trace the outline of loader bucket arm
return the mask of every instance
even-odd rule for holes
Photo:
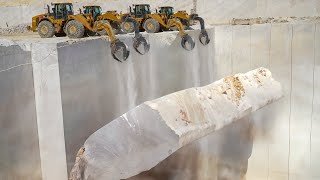
[[[210,39],[206,30],[205,29],[205,24],[203,18],[199,17],[200,16],[196,16],[192,19],[200,22],[201,30],[199,37],[200,42],[204,45],[205,45],[209,44],[210,40]]]
[[[183,20],[187,20],[191,18],[190,17],[185,11],[179,11],[172,15],[173,18],[178,18]]]
[[[170,19],[168,22],[168,26],[171,27],[176,26],[178,28],[180,37],[182,38],[181,42],[181,46],[185,49],[189,51],[190,51],[195,47],[195,43],[191,37],[191,36],[186,33],[181,22],[174,19]]]
[[[93,29],[94,32],[98,31],[102,29],[105,29],[110,39],[111,43],[110,48],[111,46],[111,51],[113,58],[120,62],[122,62],[126,60],[129,56],[130,52],[128,46],[117,38],[114,33],[111,26],[109,24],[99,23],[101,22],[96,22]]]
[[[94,31],[93,27],[92,27],[86,18],[86,17],[81,14],[77,15],[72,15],[70,16],[70,20],[75,20],[79,22],[86,28],[91,31]]]
[[[121,22],[121,18],[119,14],[113,11],[109,11],[105,13],[98,17],[98,20],[103,20],[105,19],[110,20],[115,22],[119,22],[117,23]]]
[[[143,55],[149,51],[150,49],[150,45],[144,37],[140,34],[139,27],[139,23],[134,19],[130,17],[125,18],[126,23],[127,22],[130,22],[134,24],[134,28],[135,36],[133,39],[133,46],[136,51],[140,54]]]

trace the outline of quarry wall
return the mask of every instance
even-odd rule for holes
[[[23,126],[9,125],[10,132],[16,132],[14,136],[1,135],[3,146],[0,159],[11,157],[21,157],[22,161],[10,161],[17,163],[1,165],[0,172],[6,176],[12,172],[14,176],[32,179],[66,179],[67,173],[73,164],[75,155],[85,139],[96,130],[128,110],[144,101],[156,98],[172,92],[194,86],[202,86],[233,73],[244,72],[262,66],[269,68],[273,74],[274,78],[281,82],[284,88],[285,97],[278,102],[218,132],[185,147],[147,173],[134,178],[140,179],[161,174],[178,179],[212,179],[227,166],[231,167],[228,176],[234,179],[247,170],[247,179],[320,179],[318,156],[320,149],[319,129],[320,95],[319,79],[320,67],[320,27],[318,22],[305,23],[266,24],[247,26],[216,26],[208,30],[212,42],[204,48],[197,40],[198,30],[191,33],[197,44],[194,50],[190,52],[183,50],[175,33],[145,34],[151,45],[150,53],[142,57],[132,49],[132,43],[128,35],[120,36],[131,48],[131,54],[126,62],[120,63],[111,58],[108,41],[98,38],[91,38],[84,40],[70,40],[66,38],[56,38],[49,42],[39,39],[17,41],[16,44],[8,44],[8,40],[1,40],[1,53],[14,52],[9,56],[1,56],[0,84],[5,94],[0,96],[4,104],[17,102],[8,112],[7,106],[1,107],[1,124],[17,122]],[[34,172],[42,172],[31,174],[23,170],[26,166]],[[27,143],[17,143],[17,139],[22,141]],[[29,161],[35,165],[31,168],[30,166]],[[13,152],[10,148],[17,149]]]
[[[37,127],[36,111],[33,81],[33,73],[31,59],[31,52],[24,46],[20,46],[16,44],[10,44],[6,41],[1,40],[0,57],[0,105],[0,142],[1,146],[0,165],[0,179],[32,179],[32,177],[41,177],[39,142]]]

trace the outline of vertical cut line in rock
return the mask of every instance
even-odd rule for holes
[[[30,62],[32,69],[32,76],[33,84],[32,82],[33,92],[33,99],[35,104],[34,108],[36,116],[36,130],[37,140],[38,140],[37,142],[39,154],[38,153],[39,163],[39,167],[41,172],[39,173],[42,175],[40,175],[42,179],[44,178],[43,175],[42,166],[43,166],[41,162],[42,161],[41,158],[40,142],[39,133],[39,122],[37,114],[37,109],[38,111],[36,104],[36,90],[35,90],[37,87],[35,83],[34,79],[36,75],[35,76],[34,68],[35,68],[32,62],[32,57],[33,59],[32,55],[33,56],[31,52],[31,64]],[[33,46],[32,43],[30,49],[32,50]],[[40,72],[42,72],[42,67],[41,70]],[[42,78],[42,73],[41,76]]]
[[[269,53],[268,66],[269,70],[271,67],[271,51],[272,45],[271,47],[272,41],[272,23],[270,23],[269,38]]]
[[[270,146],[268,141],[267,148],[267,156],[268,162],[267,160],[268,165],[267,174],[267,180],[269,180],[270,172]]]
[[[314,39],[313,37],[314,42],[313,57],[314,57],[313,61],[313,84],[312,101],[312,105],[311,114],[310,121],[311,119],[310,125],[309,144],[310,145],[309,150],[309,167],[311,171],[311,169],[312,151],[312,134],[313,124],[314,108],[314,103],[315,87],[315,74],[316,58],[316,47],[317,43],[316,42],[316,37],[317,25],[315,22],[314,27]]]
[[[294,33],[293,29],[293,25],[291,23],[291,39],[290,56],[290,74],[290,98],[289,115],[289,135],[288,139],[289,141],[288,158],[287,167],[288,165],[288,173],[287,171],[288,180],[290,180],[290,165],[291,147],[291,122],[292,100],[292,73],[293,68],[292,61],[293,58],[292,57],[293,37],[293,33]]]
[[[269,38],[269,51],[268,66],[269,70],[271,67],[271,49],[272,45],[271,47],[272,39],[272,23],[270,23]],[[267,175],[267,180],[269,180],[270,174],[270,145],[268,141],[267,147],[267,151],[268,155],[267,153],[268,161],[268,167],[267,172],[268,170]]]
[[[234,36],[234,26],[232,26],[231,34],[232,32],[231,46],[230,56],[231,60],[231,73],[232,75],[234,71],[233,68],[233,50],[234,46],[233,48]]]
[[[250,64],[250,69],[253,69],[253,67],[252,58],[251,60],[252,56],[251,54],[252,52],[252,42],[251,38],[252,34],[251,35],[252,31],[252,25],[250,25],[250,45],[249,43],[250,49],[250,56],[249,54],[250,60],[249,58]]]

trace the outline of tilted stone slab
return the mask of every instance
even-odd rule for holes
[[[115,180],[128,178],[150,169],[169,156],[178,149],[191,142],[222,128],[231,123],[281,98],[282,94],[281,85],[273,79],[270,71],[264,68],[260,68],[244,74],[239,74],[225,78],[203,87],[192,88],[170,94],[155,100],[146,102],[138,106],[100,129],[90,136],[78,153],[75,165],[70,175],[70,179],[75,180]]]

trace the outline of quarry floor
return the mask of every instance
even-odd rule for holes
[[[142,56],[133,51],[131,35],[122,35],[118,36],[131,48],[131,54],[126,62],[120,63],[111,58],[109,42],[100,37],[93,37],[77,40],[71,40],[65,37],[46,40],[39,38],[36,33],[31,36],[12,36],[0,37],[0,87],[1,97],[0,116],[4,129],[0,131],[0,144],[4,144],[0,154],[0,178],[9,179],[66,179],[73,164],[76,153],[88,136],[104,125],[142,102],[190,87],[206,85],[227,75],[247,71],[262,66],[270,69],[275,79],[282,83],[285,96],[282,100],[224,129],[182,148],[150,171],[133,178],[138,179],[173,179],[194,180],[217,179],[221,177],[228,179],[239,179],[244,173],[248,179],[259,180],[307,179],[315,180],[320,178],[319,166],[320,138],[320,22],[287,23],[244,25],[223,25],[207,28],[212,43],[203,47],[198,40],[199,30],[189,32],[196,42],[196,48],[188,53],[180,47],[180,40],[175,32],[156,34],[142,34],[150,41],[151,47],[149,54]]]

